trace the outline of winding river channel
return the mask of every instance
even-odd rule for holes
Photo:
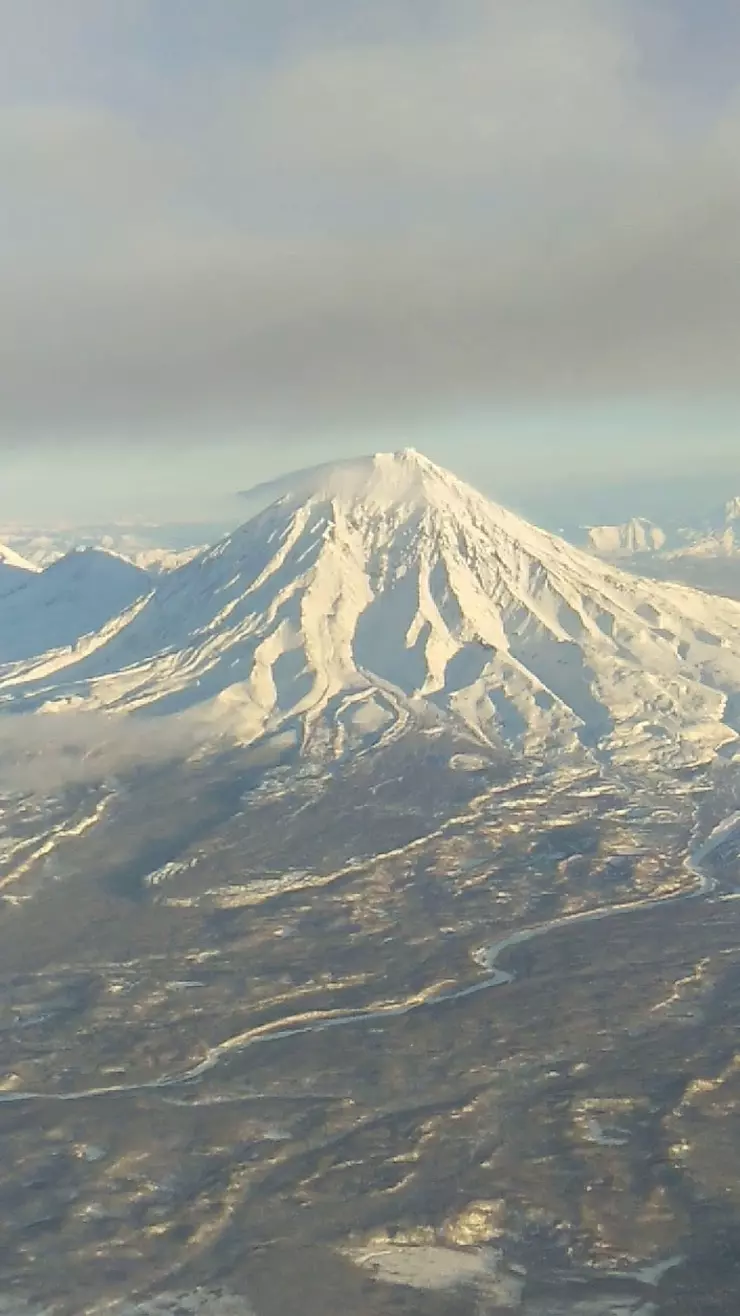
[[[675,895],[602,907],[561,916],[534,926],[516,931],[499,941],[474,953],[473,959],[485,971],[485,977],[464,987],[441,991],[433,988],[400,1001],[377,1004],[353,1011],[318,1010],[292,1015],[232,1036],[212,1047],[201,1061],[187,1069],[146,1081],[88,1088],[72,1092],[6,1091],[0,1093],[0,1104],[24,1102],[70,1102],[183,1087],[213,1070],[230,1054],[256,1046],[328,1029],[370,1024],[432,1008],[498,988],[514,981],[515,972],[500,967],[500,959],[510,948],[540,939],[554,932],[581,924],[628,916],[635,913],[711,895],[717,886],[715,881],[702,866],[707,857],[733,833],[740,830],[740,813],[735,813],[716,826],[702,844],[695,847],[684,860],[684,869],[696,879],[693,889]]]

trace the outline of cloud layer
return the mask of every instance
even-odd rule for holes
[[[11,715],[0,718],[0,790],[9,793],[55,791],[71,785],[100,785],[132,775],[143,768],[157,768],[187,761],[195,764],[207,756],[237,752],[242,769],[274,767],[286,751],[284,742],[277,738],[245,749],[228,729],[214,727],[213,721],[199,714],[182,713],[149,721],[74,710],[52,713]]]
[[[320,0],[309,8],[284,0],[265,5],[132,0],[131,4],[7,0],[0,8],[6,32],[4,99],[0,104],[0,160],[5,196],[0,227],[0,445],[64,438],[192,438],[257,427],[310,434],[325,425],[415,417],[495,401],[567,402],[615,397],[737,395],[740,347],[740,83],[725,55],[738,18],[719,0],[703,29],[701,50],[685,0],[646,6],[627,0],[464,0],[452,7],[428,0],[366,6]]]

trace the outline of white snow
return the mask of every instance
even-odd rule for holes
[[[13,663],[28,660],[52,650],[74,648],[84,636],[98,632],[110,619],[119,615],[152,586],[148,574],[119,555],[100,549],[87,548],[72,551],[41,571],[25,571],[21,586],[0,598],[0,663]]]
[[[593,526],[588,528],[587,543],[592,551],[608,556],[626,556],[649,551],[657,551],[663,548],[666,542],[666,533],[659,527],[650,521],[640,517],[634,517],[622,524]]]
[[[7,545],[0,543],[0,564],[6,567],[22,571],[32,572],[38,569],[35,566]]]
[[[0,543],[0,597],[13,591],[26,583],[30,576],[37,571],[36,567],[7,545]]]
[[[736,811],[717,824],[703,843],[693,851],[692,858],[693,863],[698,865],[717,849],[740,831],[740,811]]]
[[[628,1137],[623,1131],[615,1129],[609,1131],[594,1117],[589,1115],[584,1118],[585,1137],[587,1141],[606,1147],[612,1147],[623,1146],[629,1141]]]
[[[697,524],[689,526],[674,524],[661,527],[642,517],[633,517],[620,524],[591,526],[586,528],[586,543],[590,550],[606,558],[616,559],[642,555],[656,555],[667,561],[677,561],[683,558],[720,558],[740,555],[740,496],[730,498],[721,508],[700,519]]]
[[[501,1252],[486,1247],[464,1250],[435,1245],[413,1244],[391,1244],[377,1246],[350,1254],[357,1265],[370,1272],[378,1281],[432,1291],[445,1291],[469,1285],[482,1288],[489,1302],[505,1309],[516,1309],[520,1307],[524,1284],[523,1280],[501,1265]]]
[[[17,665],[0,680],[0,694],[27,707],[76,707],[172,714],[199,704],[211,721],[243,741],[289,731],[342,752],[348,745],[391,734],[415,720],[426,726],[450,718],[483,746],[509,743],[526,754],[547,755],[594,750],[613,759],[692,763],[709,760],[740,731],[740,605],[684,587],[629,576],[498,506],[411,449],[302,472],[291,489],[241,528],[155,583],[153,591],[76,647],[46,655],[32,666]],[[0,609],[0,634],[7,634]]]
[[[134,564],[155,574],[181,565],[228,528],[199,523],[151,524],[139,522],[131,524],[55,525],[44,527],[13,524],[0,527],[0,555],[7,550],[35,569],[44,569],[76,548],[96,548],[118,554]]]

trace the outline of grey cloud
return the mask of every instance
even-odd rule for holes
[[[206,719],[187,713],[146,722],[133,718],[112,716],[101,713],[72,711],[50,714],[22,714],[3,717],[0,721],[0,789],[7,791],[53,792],[69,785],[99,785],[148,767],[157,767],[189,759],[194,762],[207,751],[233,752],[237,746],[231,736],[215,729]],[[243,767],[270,767],[279,760],[281,748],[267,744],[239,749],[240,761]]]
[[[548,7],[539,0],[525,0],[516,6],[496,4],[477,7],[476,21],[439,40],[396,45],[330,46],[277,69],[250,93],[233,96],[232,113],[243,107],[242,128],[256,158],[261,150],[271,166],[304,171],[341,170],[345,180],[372,170],[378,181],[439,179],[446,187],[458,180],[481,185],[502,168],[513,168],[521,178],[534,168],[574,159],[580,166],[604,146],[619,147],[618,134],[636,125],[643,108],[633,49],[619,25],[603,21],[604,10],[575,0]],[[630,155],[644,147],[644,136],[631,142]]]
[[[56,288],[49,303],[43,289],[6,288],[5,309],[14,311],[0,342],[3,382],[0,417],[5,437],[81,431],[170,428],[198,433],[202,424],[273,423],[297,429],[342,420],[493,398],[515,400],[531,395],[568,399],[643,390],[693,392],[735,389],[740,338],[739,207],[733,196],[649,221],[635,205],[626,226],[601,223],[597,234],[582,234],[580,247],[569,238],[495,244],[476,234],[459,242],[443,236],[418,245],[357,243],[337,250],[305,243],[225,250],[203,265],[186,257],[168,268],[137,270]]]
[[[649,81],[632,4],[529,0],[516,5],[467,1],[453,27],[436,20],[429,37],[413,41],[408,23],[393,41],[349,22],[342,37],[296,49],[260,71],[226,58],[207,75],[167,71],[168,102],[153,105],[149,132],[140,115],[92,106],[0,109],[0,166],[14,184],[0,227],[4,295],[0,315],[0,442],[7,445],[36,439],[174,436],[182,440],[255,427],[309,434],[318,427],[400,419],[488,401],[577,400],[617,395],[737,393],[740,320],[740,186],[734,165],[740,149],[740,97],[707,115],[705,106],[682,104],[679,132],[672,89]]]
[[[108,717],[91,713],[62,714],[57,715],[5,717],[0,724],[0,787],[6,790],[50,791],[72,784],[98,784],[117,774],[122,774],[144,765],[155,766],[186,757],[194,751],[197,743],[193,728],[185,723],[178,725],[164,723],[154,729],[143,727],[134,720],[113,721]]]

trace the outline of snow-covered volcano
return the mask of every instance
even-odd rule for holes
[[[297,483],[246,525],[162,580],[153,592],[65,657],[54,653],[31,669],[6,671],[4,694],[31,707],[62,701],[86,707],[171,713],[196,706],[245,740],[291,728],[305,742],[337,748],[367,737],[389,734],[412,719],[448,718],[482,743],[509,742],[527,754],[590,748],[617,759],[654,756],[671,761],[697,761],[735,740],[740,721],[740,605],[684,588],[642,580],[618,571],[500,508],[411,449],[303,473]]]

